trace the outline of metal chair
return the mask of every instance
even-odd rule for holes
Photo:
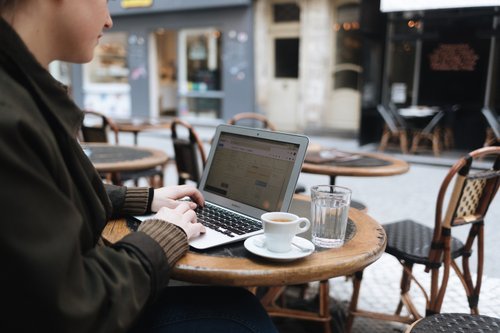
[[[173,118],[171,125],[171,135],[174,149],[176,166],[178,173],[178,184],[180,185],[184,184],[189,180],[197,183],[198,184],[201,178],[202,171],[206,164],[206,155],[203,146],[203,144],[193,127],[189,123],[177,118]],[[187,138],[182,138],[179,136],[181,127],[187,132]]]
[[[489,146],[497,144],[500,140],[500,124],[499,119],[500,119],[495,110],[487,107],[482,108],[482,112],[488,124],[488,126],[484,146]]]
[[[377,110],[382,117],[384,121],[384,127],[379,147],[379,151],[384,151],[388,145],[392,141],[396,141],[399,145],[403,154],[408,154],[408,133],[407,129],[404,124],[399,122],[389,109],[384,106],[380,104],[377,106]]]
[[[114,137],[114,143],[119,144],[118,128],[114,122],[108,117],[101,113],[89,110],[84,110],[84,119],[80,128],[79,137],[81,142],[88,142],[109,143],[108,137],[110,130]],[[163,186],[164,171],[165,165],[158,168],[154,168],[138,171],[126,171],[118,173],[105,173],[100,176],[113,184],[120,185],[125,181],[132,180],[137,187],[140,178],[147,178],[151,187],[159,187]]]
[[[438,314],[424,318],[416,322],[412,325],[408,327],[405,333],[449,333],[464,332],[473,333],[496,332],[500,332],[500,319],[482,315],[474,315],[458,313],[448,313],[444,314]]]
[[[383,225],[387,236],[386,252],[399,260],[403,269],[400,294],[400,301],[394,315],[357,309],[357,305],[363,272],[357,272],[353,277],[353,290],[345,332],[350,332],[355,316],[360,316],[406,323],[410,324],[421,318],[409,295],[412,279],[422,291],[426,299],[426,316],[440,313],[451,269],[453,269],[462,283],[466,293],[471,313],[478,314],[478,304],[481,286],[484,254],[484,219],[490,204],[495,196],[500,184],[500,147],[486,147],[474,151],[457,161],[451,168],[441,184],[436,203],[434,229],[411,220],[406,220]],[[425,265],[427,272],[431,272],[430,294],[428,294],[412,273],[413,264]],[[453,227],[469,225],[469,234],[465,243],[452,236]],[[474,243],[477,251],[477,265],[475,281],[473,281],[469,261]],[[478,159],[491,162],[492,166],[487,170],[472,170],[472,162]],[[409,315],[401,316],[403,305],[408,310]],[[455,260],[462,257],[462,268],[461,270]],[[447,210],[443,210],[447,200]],[[453,187],[450,183],[455,180]]]

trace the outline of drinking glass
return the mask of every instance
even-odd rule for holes
[[[319,185],[311,187],[311,201],[312,235],[312,242],[319,247],[328,248],[334,248],[341,247],[344,243],[345,236],[351,197],[352,192],[349,188],[333,185]]]

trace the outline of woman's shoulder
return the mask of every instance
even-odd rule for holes
[[[5,72],[3,68],[0,67],[0,87],[2,87],[2,94],[0,94],[0,105],[3,114],[4,108],[11,108],[20,109],[19,112],[23,109],[32,109],[37,106],[29,92],[16,80],[15,80]]]

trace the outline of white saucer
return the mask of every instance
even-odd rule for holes
[[[265,240],[265,236],[261,234],[262,235],[256,235],[246,239],[244,243],[245,248],[252,253],[259,256],[278,261],[289,261],[305,257],[313,253],[315,248],[314,244],[308,240],[304,238],[295,236],[292,241],[302,247],[309,250],[305,251],[302,250],[293,245],[291,250],[289,252],[281,253],[269,251],[267,248],[256,245],[256,241],[260,243],[264,244]]]

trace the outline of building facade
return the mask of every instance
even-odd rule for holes
[[[82,107],[99,111],[118,118],[175,115],[205,122],[225,120],[239,112],[257,112],[265,114],[282,130],[302,131],[309,128],[316,129],[334,128],[355,131],[359,128],[360,112],[359,80],[361,73],[360,61],[361,47],[359,36],[359,0],[241,0],[129,1],[123,0],[109,3],[114,23],[114,27],[103,36],[92,63],[71,68],[71,83],[75,99]]]
[[[394,104],[398,107],[426,105],[445,108],[458,105],[461,110],[447,120],[455,130],[455,139],[458,148],[476,148],[484,137],[485,123],[480,109],[485,106],[498,109],[500,105],[498,53],[499,17],[498,7],[452,8],[441,10],[417,10],[382,13],[379,0],[209,0],[122,0],[109,3],[114,23],[113,28],[104,35],[92,64],[71,67],[71,82],[75,99],[82,107],[96,110],[118,118],[174,115],[205,123],[225,121],[240,112],[257,112],[266,115],[280,130],[331,133],[358,133],[361,144],[378,141],[383,127],[382,119],[376,110],[377,104]],[[461,67],[452,67],[451,62],[461,60]]]
[[[176,115],[187,118],[207,122],[225,119],[238,112],[252,112],[254,108],[253,11],[251,0],[193,0],[171,1],[149,0],[122,0],[108,3],[114,24],[113,28],[106,32],[95,52],[94,60],[89,64],[73,66],[71,78],[74,97],[78,104],[85,108],[99,111],[116,118],[143,117],[155,117],[163,115]]]
[[[287,130],[343,130],[356,132],[359,128],[360,114],[360,80],[361,72],[360,0],[257,0],[255,4],[256,104],[259,112],[266,114],[278,127]]]
[[[364,67],[360,137],[361,143],[376,142],[380,136],[382,126],[380,116],[376,110],[377,104],[390,105],[397,108],[420,107],[436,107],[446,112],[440,126],[453,134],[454,149],[463,150],[470,150],[481,147],[484,143],[487,124],[481,110],[486,107],[499,110],[500,106],[500,82],[499,47],[496,41],[500,35],[499,19],[500,15],[499,7],[492,6],[455,8],[453,1],[440,0],[428,3],[426,9],[404,10],[405,3],[383,0],[382,4],[394,4],[399,10],[385,13],[380,12],[373,18],[370,33],[364,33]],[[440,8],[439,2],[446,3],[452,8],[433,9]],[[500,6],[500,1],[485,0],[491,4],[495,2]],[[406,6],[416,6],[422,3],[408,3]],[[470,6],[477,4],[470,1]]]

